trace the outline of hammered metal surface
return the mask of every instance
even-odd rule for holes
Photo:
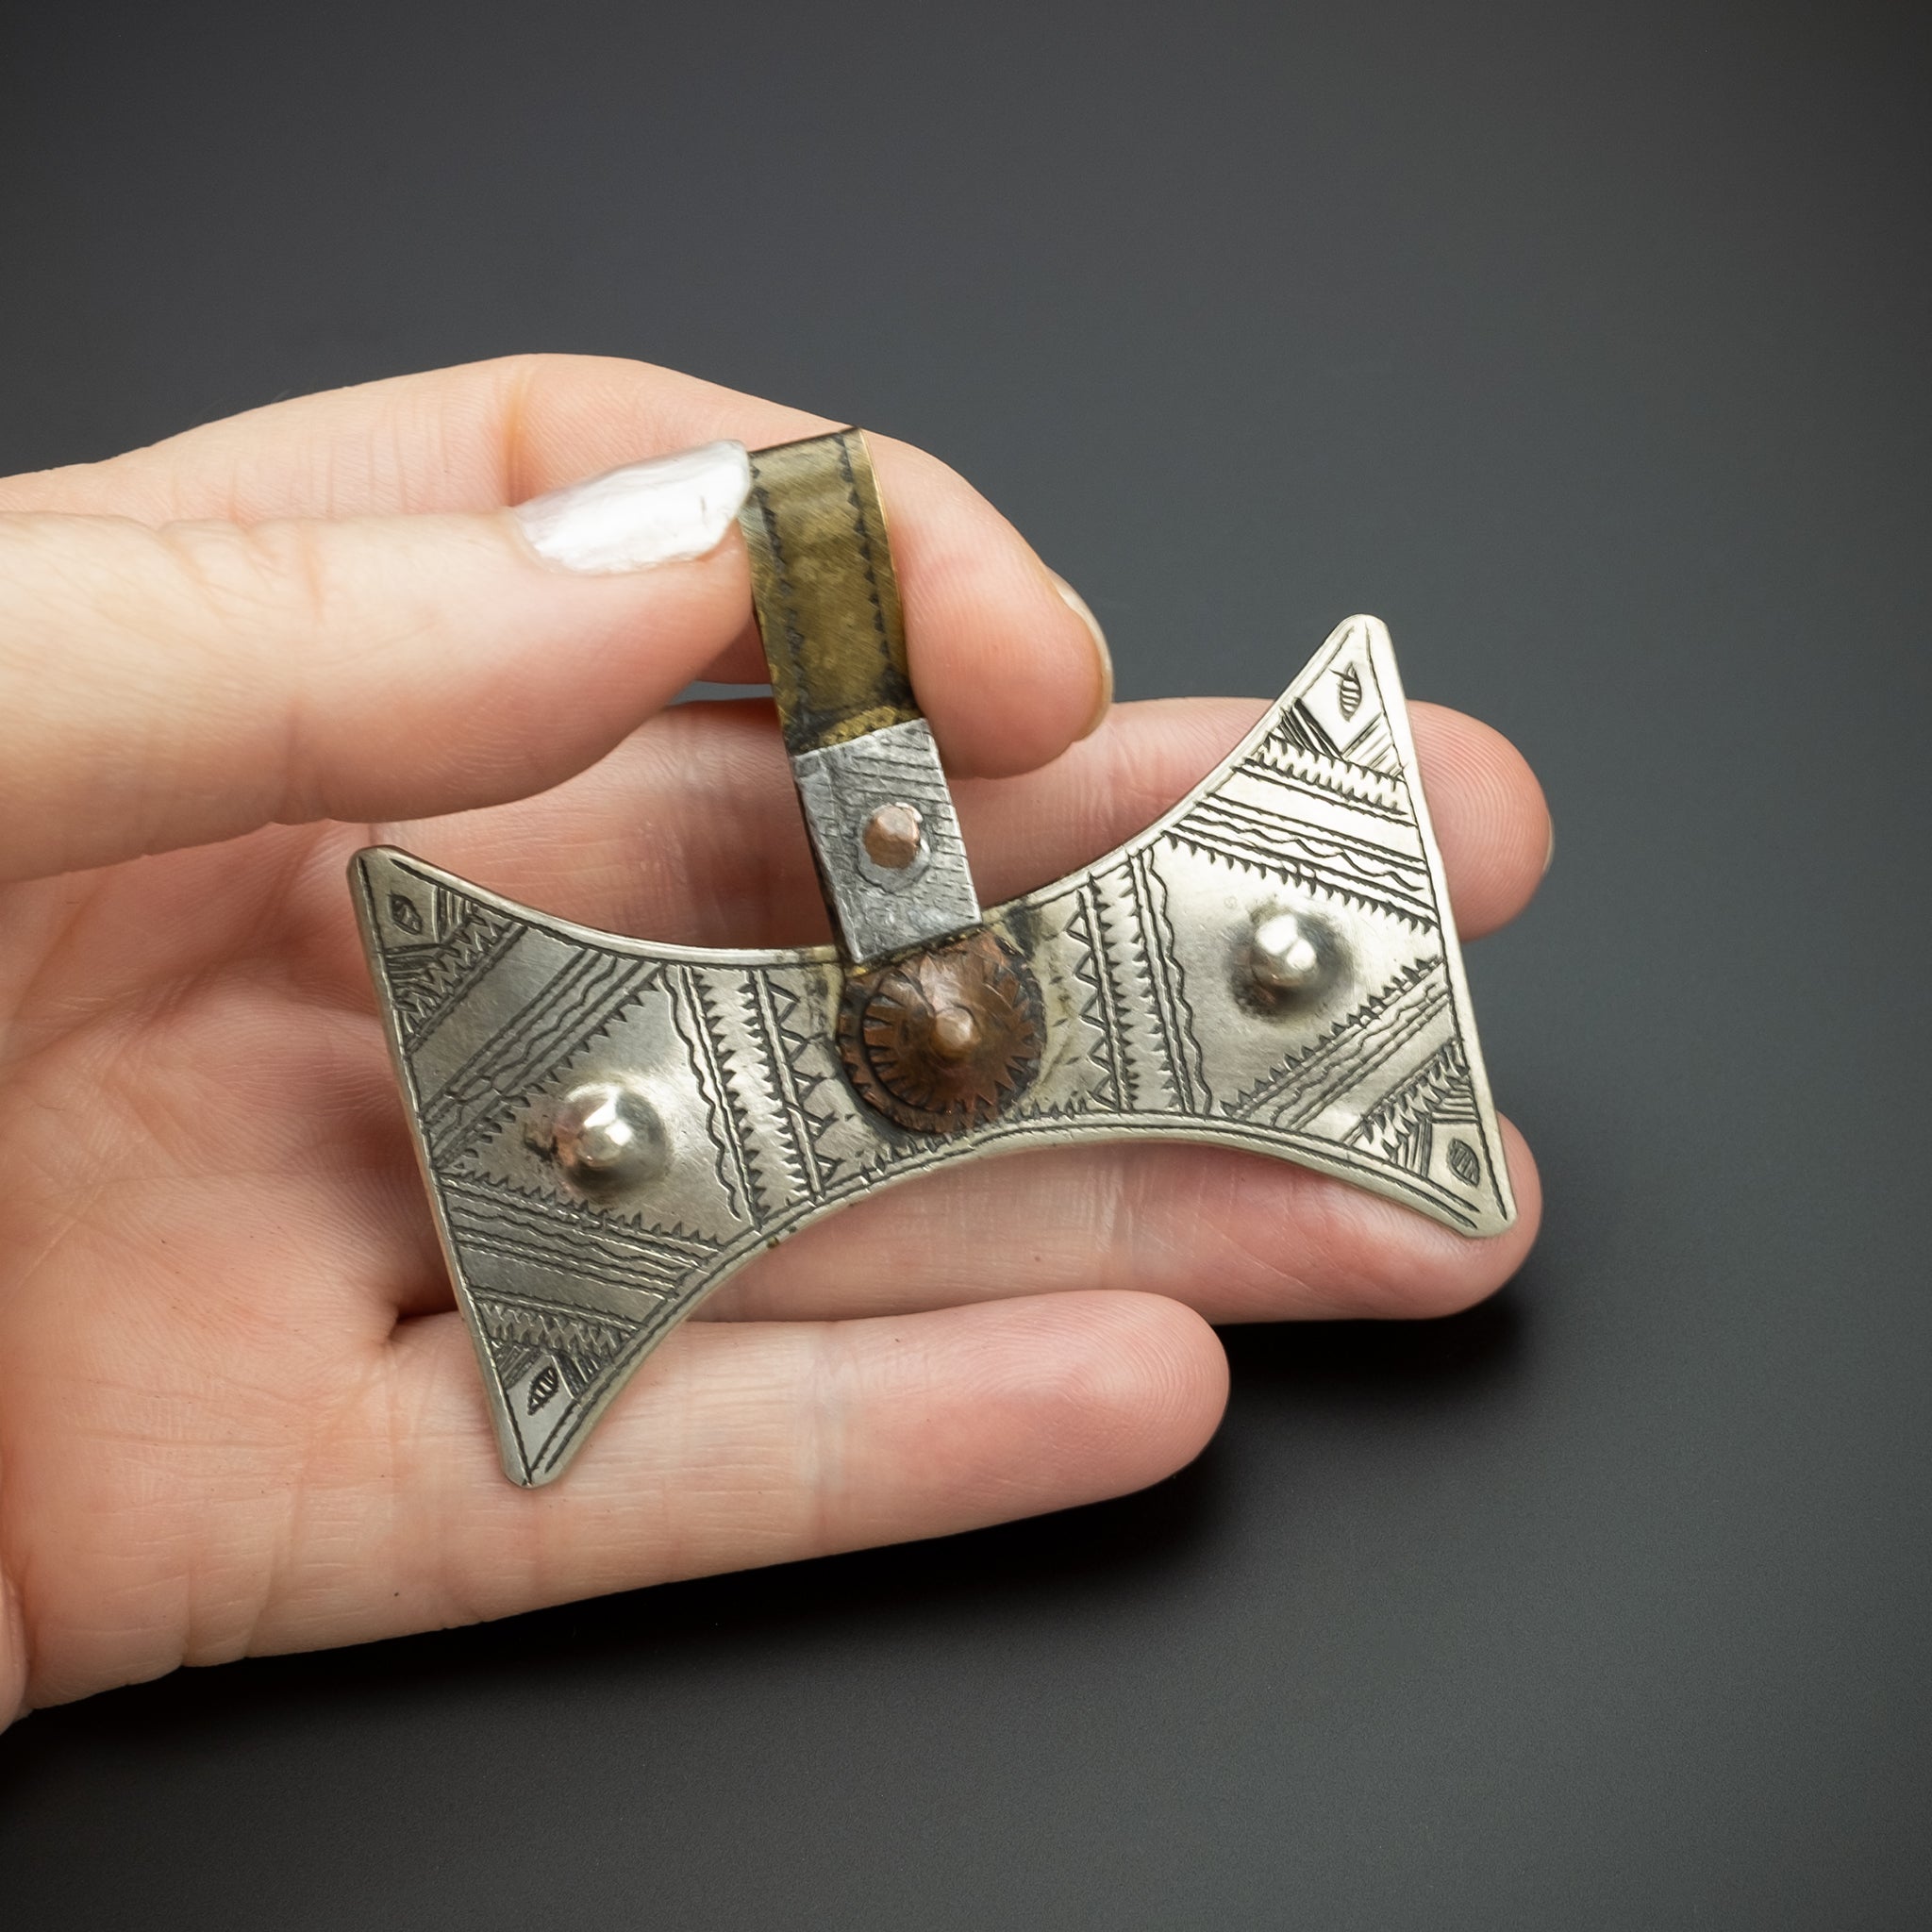
[[[386,847],[358,854],[353,869],[366,944],[460,1305],[475,1340],[508,1474],[524,1485],[555,1478],[641,1357],[712,1288],[789,1231],[864,1192],[975,1155],[1065,1141],[1149,1137],[1208,1142],[1298,1162],[1393,1197],[1470,1236],[1500,1232],[1515,1212],[1392,655],[1382,625],[1360,617],[1342,625],[1246,741],[1181,806],[1115,852],[986,916],[1029,966],[1041,1000],[1043,1049],[1031,1084],[991,1122],[942,1140],[901,1128],[861,1102],[841,1064],[835,1032],[844,974],[831,949],[711,954],[605,935],[525,909]],[[605,1079],[644,1096],[664,1130],[652,1177],[630,1187],[576,1188],[556,1157],[556,1116],[566,1096]],[[1255,998],[1249,958],[1257,924],[1282,911],[1320,924],[1336,950],[1315,998],[1274,1003]]]

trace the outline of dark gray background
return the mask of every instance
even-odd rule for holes
[[[289,392],[529,346],[633,353],[923,441],[974,476],[1090,597],[1114,638],[1124,694],[1276,690],[1339,616],[1366,607],[1391,622],[1412,690],[1488,716],[1525,746],[1554,801],[1559,861],[1540,905],[1472,962],[1496,1092],[1542,1158],[1549,1222],[1530,1267],[1495,1304],[1437,1326],[1238,1331],[1230,1418],[1202,1463],[1152,1493],[1029,1526],[609,1601],[477,1631],[189,1675],[34,1717],[0,1742],[0,1910],[20,1926],[1904,1927],[1926,1924],[1932,1309],[1924,1251],[1928,514],[1927,41],[1924,9],[1867,5],[750,6],[13,6],[0,25],[0,470],[90,458]]]

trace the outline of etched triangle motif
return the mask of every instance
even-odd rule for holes
[[[873,1189],[997,1148],[1091,1140],[1180,1138],[1276,1156],[1383,1193],[1473,1237],[1507,1228],[1515,1208],[1391,647],[1380,623],[1360,617],[1341,625],[1247,739],[1179,806],[1115,852],[986,916],[986,924],[1027,963],[1041,989],[1046,1041],[1038,1076],[1012,1110],[945,1139],[907,1130],[866,1107],[834,1047],[844,972],[829,948],[715,955],[592,931],[506,901],[391,848],[359,853],[352,870],[365,945],[456,1291],[475,1343],[507,1474],[530,1486],[558,1475],[639,1362],[709,1291],[789,1232]],[[622,1157],[600,1168],[586,1137],[599,1132]]]

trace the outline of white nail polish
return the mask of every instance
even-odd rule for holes
[[[744,445],[735,441],[717,441],[673,455],[623,467],[539,496],[512,511],[529,543],[544,560],[586,575],[622,573],[704,556],[724,539],[750,490],[750,468]]]

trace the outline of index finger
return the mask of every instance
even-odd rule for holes
[[[816,433],[833,422],[666,370],[616,358],[534,355],[458,367],[290,400],[195,429],[110,460],[0,481],[0,509],[120,515],[151,524],[210,518],[250,524],[275,519],[494,510],[600,471],[726,437],[758,447]],[[985,498],[937,458],[890,437],[871,437],[891,521],[916,688],[950,766],[960,773],[1000,775],[1038,768],[1093,727],[1111,691],[1104,643],[1025,541]],[[724,680],[762,681],[746,586],[746,628],[710,671]]]

